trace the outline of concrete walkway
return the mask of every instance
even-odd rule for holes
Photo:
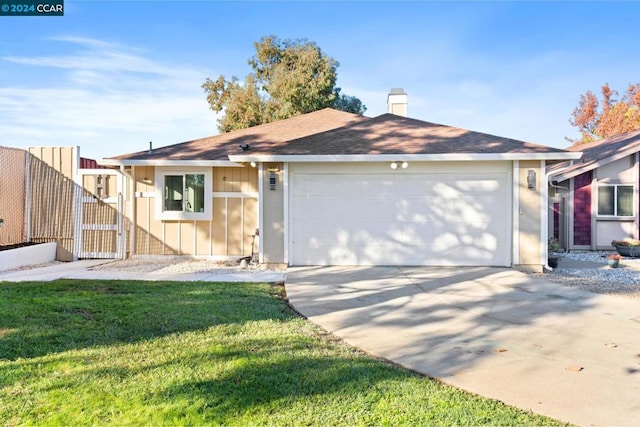
[[[111,262],[113,260],[84,260],[74,262],[62,263],[40,268],[0,272],[0,282],[5,281],[17,282],[22,281],[49,281],[63,279],[108,280],[132,280],[155,281],[199,281],[222,282],[280,282],[284,280],[284,272],[262,271],[257,271],[246,272],[234,270],[222,273],[182,273],[148,272],[101,270],[91,270],[92,267]]]
[[[595,294],[545,281],[510,269],[482,268],[304,267],[287,270],[286,287],[289,300],[298,311],[328,331],[369,352],[463,389],[527,410],[579,425],[636,426],[640,424],[640,302],[622,298]]]

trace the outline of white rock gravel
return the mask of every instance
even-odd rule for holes
[[[166,256],[168,257],[146,258],[135,258],[123,260],[116,260],[90,268],[90,270],[97,271],[129,271],[163,273],[199,273],[216,274],[238,272],[261,272],[268,271],[263,269],[258,265],[253,265],[249,264],[246,268],[241,268],[236,261],[223,262],[206,259],[195,259]]]
[[[535,275],[545,279],[568,286],[580,288],[592,292],[617,296],[640,299],[640,258],[623,258],[618,268],[610,268],[607,264],[606,256],[613,252],[571,252],[562,255],[558,267],[552,271]],[[593,263],[590,266],[579,263]]]

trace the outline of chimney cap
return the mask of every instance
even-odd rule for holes
[[[406,94],[403,88],[391,88],[389,94],[390,95],[406,95]]]

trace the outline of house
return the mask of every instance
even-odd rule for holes
[[[288,119],[198,140],[104,159],[99,163],[118,168],[128,181],[122,189],[124,216],[131,221],[127,231],[119,235],[128,242],[130,256],[148,256],[168,254],[233,258],[250,254],[255,229],[259,229],[258,257],[267,266],[318,265],[404,265],[501,266],[540,271],[546,263],[547,221],[545,167],[550,162],[578,159],[581,154],[448,126],[421,121],[389,113],[372,118],[326,109]],[[406,93],[397,89],[388,96],[389,111],[406,112]]]
[[[640,173],[640,129],[626,133],[570,148],[569,151],[580,151],[584,153],[582,159],[555,164],[549,167],[550,201],[552,212],[549,225],[549,234],[560,240],[561,246],[569,250],[590,250],[611,249],[611,240],[621,240],[627,236],[638,240],[640,224],[638,188]]]

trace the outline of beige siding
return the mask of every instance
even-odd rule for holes
[[[542,252],[547,242],[541,242],[540,236],[541,234],[541,195],[542,187],[546,185],[544,181],[545,171],[541,167],[541,161],[519,161],[519,186],[518,190],[519,198],[519,233],[518,238],[519,264],[523,269],[538,271],[542,271]],[[527,177],[529,169],[535,171],[536,175],[536,188],[532,190],[528,188]]]
[[[227,226],[227,220],[226,199],[222,198],[213,198],[213,222],[212,227],[213,231],[212,235],[213,239],[212,245],[213,249],[213,254],[226,254],[227,252],[226,236]]]
[[[276,174],[277,178],[276,190],[269,190],[269,173],[265,170],[263,178],[264,193],[263,198],[263,230],[261,230],[261,242],[263,249],[263,263],[279,264],[284,263],[284,247],[285,243],[284,230],[284,189],[283,191],[284,177],[283,164],[276,164],[279,170]]]
[[[248,255],[251,253],[252,236],[258,227],[258,199],[251,199],[245,198],[243,206],[243,216],[244,222],[243,226],[244,234],[243,254]],[[258,241],[256,239],[256,246]],[[257,247],[255,249],[257,253]]]
[[[159,220],[156,215],[154,166],[135,167],[134,173],[135,183],[135,255],[186,255],[232,257],[249,255],[251,251],[251,236],[257,227],[258,221],[257,203],[258,181],[257,169],[249,167],[213,167],[212,172],[212,181],[209,188],[213,193],[211,218],[207,220]]]
[[[253,193],[258,193],[258,174],[256,168],[246,167],[239,168],[237,167],[217,167],[213,169],[213,192],[230,192]]]
[[[237,231],[242,225],[242,200],[238,198],[229,198],[227,208],[227,225],[228,229],[227,244],[227,251],[231,253],[242,254],[242,233]]]
[[[196,242],[195,255],[203,256],[207,256],[211,254],[211,250],[210,221],[196,221]]]

